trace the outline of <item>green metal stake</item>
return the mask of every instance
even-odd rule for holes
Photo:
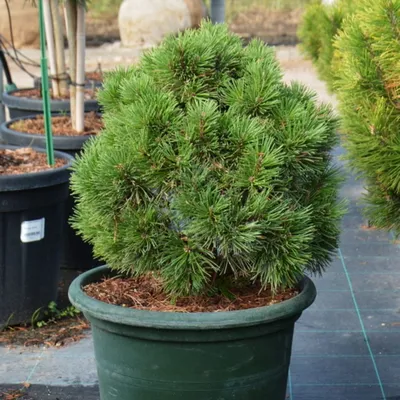
[[[46,146],[47,160],[49,165],[53,166],[55,162],[54,161],[54,151],[51,120],[50,97],[49,88],[47,59],[46,52],[45,27],[44,23],[43,4],[43,0],[39,0],[39,18],[40,38],[41,60],[42,95],[43,99],[44,119],[45,126]]]

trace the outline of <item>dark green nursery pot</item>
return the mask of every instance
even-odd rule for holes
[[[144,311],[125,308],[104,303],[90,297],[83,292],[82,287],[111,275],[109,268],[104,266],[86,272],[75,279],[69,290],[69,296],[72,303],[84,313],[91,323],[92,328],[101,396],[103,400],[285,400],[294,326],[302,311],[312,304],[316,295],[315,286],[309,278],[304,278],[300,285],[301,293],[290,300],[270,306],[238,311],[206,313],[179,313]]]

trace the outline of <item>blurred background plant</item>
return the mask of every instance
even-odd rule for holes
[[[400,0],[361,0],[355,14],[346,20],[341,32],[335,42],[335,50],[341,62],[336,65],[335,91],[339,100],[339,107],[349,163],[365,182],[366,190],[364,211],[371,224],[379,228],[390,229],[399,235],[400,229],[400,140],[399,132],[400,120],[400,101],[399,61],[400,47],[399,37],[400,23]]]
[[[280,10],[284,9],[289,10],[303,8],[313,0],[225,0],[226,14],[226,21],[229,22],[240,12],[247,11],[252,8],[262,8],[276,10]],[[123,0],[98,0],[91,3],[91,11],[93,16],[99,17],[108,16],[117,16],[119,8]],[[209,9],[212,0],[205,0],[204,2]]]
[[[352,15],[360,0],[338,0],[331,4],[323,4],[321,0],[313,0],[306,8],[301,21],[298,32],[298,36],[301,42],[301,49],[304,55],[312,61],[317,70],[319,77],[326,82],[328,88],[331,92],[334,90],[335,70],[335,66],[338,62],[335,53],[333,44],[335,36],[339,32],[346,17]]]
[[[90,5],[91,11],[92,16],[97,17],[116,17],[118,14],[119,8],[123,0],[95,0],[97,1],[93,1]]]

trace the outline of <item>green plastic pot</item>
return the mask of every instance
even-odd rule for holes
[[[69,290],[71,303],[81,310],[91,323],[99,381],[101,400],[285,400],[294,326],[302,311],[312,304],[316,295],[315,286],[309,278],[304,278],[299,285],[301,291],[299,295],[287,301],[270,306],[238,311],[207,313],[177,313],[136,310],[107,304],[87,296],[81,288],[87,284],[100,281],[103,277],[112,275],[110,269],[106,266],[87,271],[74,280]]]

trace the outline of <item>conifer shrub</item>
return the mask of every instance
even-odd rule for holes
[[[336,196],[341,176],[331,164],[330,151],[336,143],[337,121],[329,106],[316,104],[314,94],[299,84],[285,85],[272,49],[256,39],[244,48],[240,39],[229,32],[226,26],[204,23],[199,30],[191,30],[166,39],[161,45],[145,54],[137,66],[112,72],[106,77],[100,101],[104,108],[105,130],[95,139],[90,141],[74,168],[72,187],[78,202],[73,224],[85,238],[93,244],[96,255],[107,261],[111,268],[130,276],[156,273],[161,277],[166,292],[174,296],[204,293],[221,285],[234,285],[239,281],[256,281],[276,289],[295,285],[305,272],[320,273],[325,269],[338,245],[339,224],[343,209]]]
[[[362,1],[357,13],[344,24],[343,31],[336,40],[335,47],[340,54],[341,60],[338,70],[336,86],[343,123],[343,128],[349,163],[353,168],[365,181],[367,192],[365,199],[365,213],[371,223],[379,228],[392,229],[398,234],[400,233],[400,105],[400,80],[399,69],[400,47],[399,35],[400,23],[400,0],[377,0],[374,2]]]
[[[310,4],[306,9],[303,15],[298,34],[301,44],[301,49],[304,55],[312,61],[321,79],[326,82],[329,91],[334,91],[335,71],[335,65],[341,62],[336,59],[334,47],[333,45],[335,37],[340,30],[345,18],[353,13],[359,0],[337,0],[332,4],[324,4],[319,0]]]

